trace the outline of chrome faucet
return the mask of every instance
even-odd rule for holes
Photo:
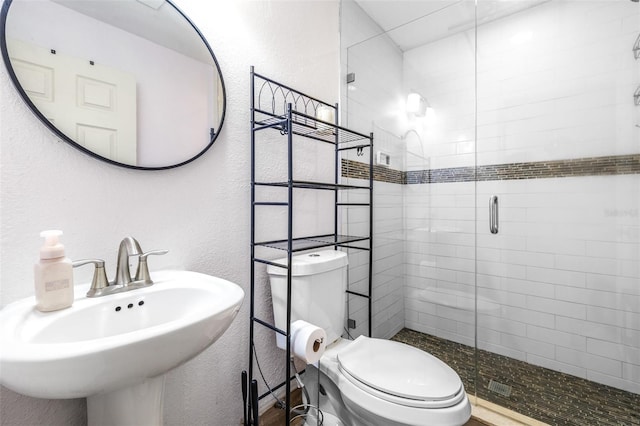
[[[153,285],[148,269],[147,257],[150,255],[162,255],[168,253],[168,250],[155,250],[144,253],[141,248],[138,242],[135,238],[128,236],[123,239],[119,246],[117,261],[116,274],[114,281],[109,282],[107,278],[104,266],[104,261],[100,259],[85,259],[72,262],[74,267],[85,265],[90,263],[95,265],[94,275],[90,289],[87,293],[87,297],[96,297],[128,291]],[[129,266],[129,257],[138,255],[138,264],[135,278],[132,278]]]

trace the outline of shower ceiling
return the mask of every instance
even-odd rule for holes
[[[380,26],[399,47],[403,52],[451,35],[463,31],[473,28],[475,24],[475,2],[470,0],[355,0],[358,5]],[[478,24],[483,24],[521,11],[546,2],[550,0],[478,0]]]

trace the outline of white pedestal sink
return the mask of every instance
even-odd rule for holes
[[[34,297],[12,303],[0,311],[0,383],[10,389],[28,396],[51,399],[62,399],[87,397],[89,425],[161,425],[165,373],[195,357],[218,339],[230,325],[240,308],[245,293],[238,285],[219,278],[189,271],[163,271],[152,274],[155,285],[127,292],[95,298],[76,297],[73,307],[45,314],[36,310]],[[86,286],[76,286],[76,294],[86,294]]]

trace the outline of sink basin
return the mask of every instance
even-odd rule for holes
[[[0,382],[9,389],[33,397],[56,399],[89,397],[89,419],[91,424],[100,424],[98,417],[91,415],[92,404],[104,412],[103,400],[118,402],[122,398],[145,398],[151,394],[156,400],[160,391],[160,408],[165,373],[195,357],[218,339],[230,325],[238,312],[244,297],[244,292],[239,286],[223,279],[189,271],[161,271],[151,274],[155,284],[145,288],[96,298],[76,297],[72,307],[55,312],[43,313],[36,310],[34,298],[27,298],[8,305],[0,313]],[[75,295],[84,295],[89,288],[89,284],[76,286]]]

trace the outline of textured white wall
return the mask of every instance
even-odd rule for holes
[[[226,121],[222,133],[211,150],[198,160],[182,168],[157,172],[132,171],[99,162],[52,137],[20,100],[4,68],[0,72],[0,129],[1,241],[0,302],[1,306],[33,294],[32,269],[40,243],[38,234],[42,229],[57,228],[64,230],[64,243],[71,258],[97,257],[106,259],[109,274],[113,274],[118,243],[124,235],[134,235],[145,249],[167,248],[171,254],[153,259],[151,269],[178,267],[216,275],[238,283],[249,293],[250,196],[249,147],[249,66],[255,64],[257,71],[331,102],[338,98],[338,1],[217,1],[181,0],[175,2],[197,25],[209,41],[221,65],[228,93]],[[165,425],[237,425],[242,413],[239,377],[248,360],[248,298],[246,303],[228,332],[203,354],[169,374],[165,393]],[[31,399],[2,388],[0,404],[2,425],[81,425],[86,423],[85,400],[58,401]],[[267,370],[277,370],[281,355],[272,344],[262,351],[261,361]],[[88,267],[75,271],[77,282],[89,281],[91,274]],[[259,302],[258,310],[268,311],[271,304],[265,300]]]

